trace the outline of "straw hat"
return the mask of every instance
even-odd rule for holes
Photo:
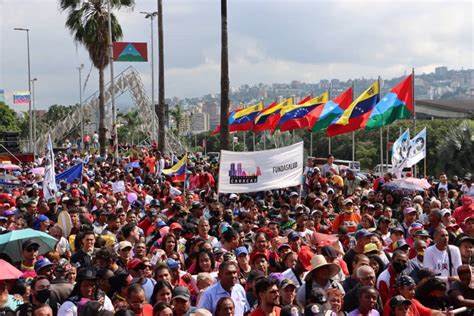
[[[305,279],[306,280],[310,280],[308,279],[312,278],[313,273],[318,273],[318,269],[322,268],[323,267],[327,267],[329,268],[328,277],[331,278],[335,276],[340,272],[341,268],[336,264],[332,263],[328,263],[323,255],[314,255],[312,259],[311,260],[311,269],[308,273]]]

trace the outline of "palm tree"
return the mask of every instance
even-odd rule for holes
[[[61,10],[69,12],[66,21],[66,25],[72,34],[76,42],[83,45],[86,49],[93,64],[99,71],[99,133],[100,155],[105,157],[106,151],[106,136],[105,115],[104,92],[104,70],[108,64],[110,59],[108,24],[108,12],[106,6],[106,0],[85,0],[81,1],[75,0],[59,0]],[[112,41],[116,41],[122,38],[123,35],[122,30],[114,14],[110,14],[111,18],[112,32]],[[123,7],[133,7],[135,0],[109,0],[111,9],[119,9]]]
[[[229,129],[228,114],[230,105],[229,94],[229,75],[228,52],[228,45],[227,22],[227,0],[221,0],[221,83],[221,95],[220,132],[219,136],[220,142],[220,149],[228,150],[229,142]]]
[[[165,149],[165,99],[164,76],[164,59],[163,36],[163,17],[162,0],[158,0],[158,33],[159,67],[159,96],[158,109],[155,108],[158,118],[158,148],[163,154]]]
[[[440,171],[442,170],[451,174],[459,175],[463,175],[474,170],[474,161],[472,158],[472,154],[474,151],[474,121],[470,120],[463,120],[460,125],[450,130],[446,135],[443,140],[438,146],[438,157],[442,157],[442,159],[438,159],[437,163]]]

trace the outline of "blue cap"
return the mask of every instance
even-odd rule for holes
[[[132,202],[131,205],[132,207],[141,208],[139,209],[143,208],[143,205],[140,201],[136,200]]]
[[[354,234],[354,236],[356,240],[362,238],[366,237],[370,237],[374,235],[374,234],[370,232],[365,229],[362,229],[358,231]]]
[[[238,257],[243,254],[249,255],[247,254],[249,253],[246,247],[242,246],[240,247],[239,247],[235,249],[235,253],[236,257]]]
[[[299,233],[295,231],[291,231],[288,235],[288,241],[291,241],[301,237]]]
[[[45,258],[38,259],[35,264],[34,267],[35,272],[39,272],[42,269],[46,267],[52,266],[53,264],[49,259],[44,257]]]
[[[161,228],[167,226],[167,224],[162,220],[158,220],[156,223],[156,227],[159,228]]]
[[[167,258],[165,261],[166,265],[172,270],[176,270],[179,269],[179,263],[175,260],[171,258]]]

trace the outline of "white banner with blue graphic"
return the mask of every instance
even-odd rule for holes
[[[262,151],[248,152],[221,151],[218,189],[219,193],[242,193],[262,191],[283,188],[300,185],[302,180],[303,166],[303,141],[286,147]]]
[[[426,157],[426,128],[423,129],[423,130],[418,133],[415,137],[411,139],[410,144],[410,149],[405,165],[406,167],[410,167],[416,164],[420,161]]]
[[[394,143],[392,149],[392,157],[391,159],[393,171],[396,172],[402,170],[405,166],[406,161],[409,153],[410,141],[410,132],[408,128]]]

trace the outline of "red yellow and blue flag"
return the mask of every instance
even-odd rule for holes
[[[260,112],[263,108],[263,102],[258,103],[258,104],[245,108],[232,112],[229,118],[229,132],[239,132],[251,130],[253,129],[255,119]]]
[[[187,159],[187,155],[184,155],[177,163],[170,168],[168,169],[163,169],[162,172],[164,174],[170,178],[172,182],[184,182],[186,179],[186,171]]]
[[[329,126],[326,131],[328,136],[331,137],[337,135],[355,131],[364,127],[373,109],[380,99],[380,90],[378,81],[376,81],[355,100],[352,103],[344,112],[339,119]]]
[[[328,92],[324,92],[324,93],[312,99],[306,98],[302,101],[295,105],[290,105],[283,108],[281,112],[281,117],[279,123],[279,127],[282,132],[291,130],[296,129],[304,128],[308,126],[308,122],[306,118],[306,115],[316,108],[320,107],[328,101]]]
[[[13,103],[16,104],[28,103],[31,102],[31,96],[30,92],[14,92],[13,97]]]

